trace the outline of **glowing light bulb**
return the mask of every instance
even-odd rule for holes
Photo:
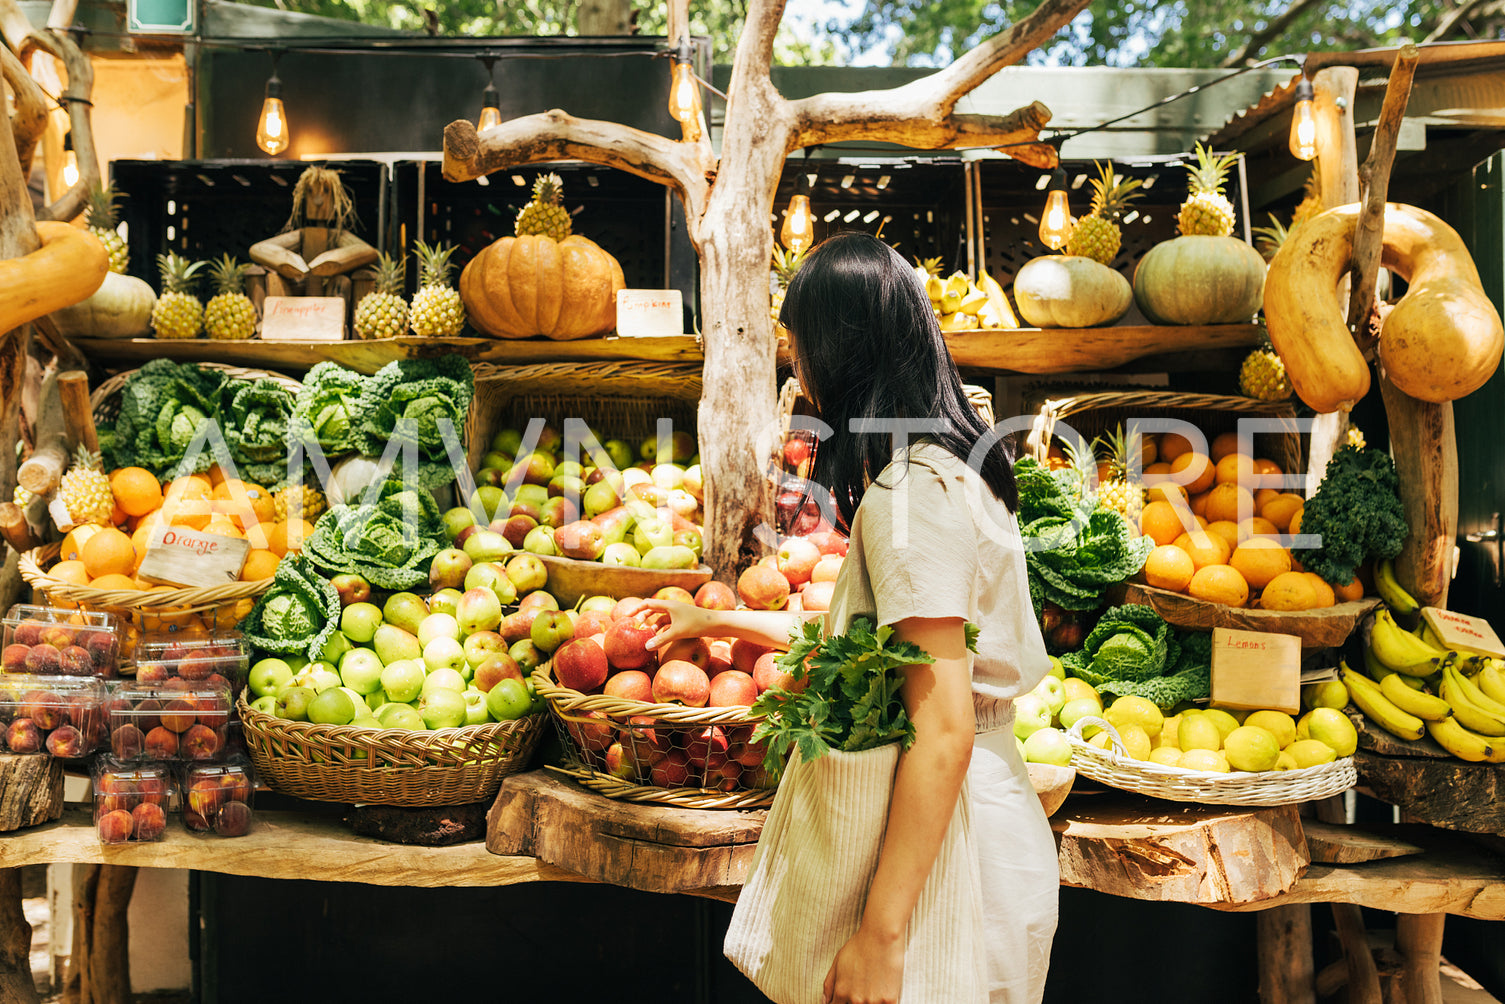
[[[477,128],[481,131],[500,125],[502,120],[499,108],[499,95],[493,84],[489,83],[483,92],[483,106],[478,119]]]
[[[1317,156],[1317,126],[1314,109],[1314,91],[1311,82],[1303,77],[1296,87],[1296,101],[1293,113],[1289,143],[1290,152],[1297,158],[1304,161],[1311,161]]]
[[[79,181],[79,171],[76,153],[70,148],[65,154],[62,170],[62,179],[65,186],[71,188]]]
[[[814,241],[814,220],[808,196],[801,194],[797,194],[792,197],[786,212],[780,235],[781,242],[789,250],[797,253],[811,246]]]
[[[288,148],[289,139],[285,108],[280,96],[281,90],[281,81],[275,74],[267,81],[266,94],[260,116],[256,139],[258,146],[268,154],[275,155]]]
[[[1058,168],[1054,173],[1039,227],[1039,235],[1043,244],[1054,251],[1065,245],[1076,222],[1071,215],[1065,184],[1065,172]]]
[[[698,85],[688,62],[676,62],[673,72],[668,107],[672,116],[681,123],[688,125],[697,118],[701,109]]]

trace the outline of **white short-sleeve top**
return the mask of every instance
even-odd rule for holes
[[[872,616],[880,626],[911,618],[964,618],[980,628],[972,672],[972,691],[981,697],[1008,700],[1032,689],[1051,667],[1030,601],[1022,543],[1015,517],[965,461],[934,444],[919,443],[889,465],[864,494],[851,528],[849,552],[835,585],[827,625],[831,633],[841,633],[855,616]]]

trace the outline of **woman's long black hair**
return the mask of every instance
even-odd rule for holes
[[[924,437],[967,462],[977,441],[992,431],[969,402],[926,293],[915,272],[894,249],[871,235],[850,231],[829,238],[808,254],[787,288],[779,320],[791,332],[795,371],[802,389],[834,433],[818,445],[812,479],[831,489],[841,518],[849,528],[866,488],[893,459],[893,434],[850,432],[853,419],[938,419],[941,429]],[[993,494],[1012,511],[1017,508],[1017,492],[1007,445],[1001,437],[986,454],[978,472]]]

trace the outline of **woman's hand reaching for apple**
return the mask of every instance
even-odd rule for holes
[[[624,616],[637,616],[648,612],[668,616],[668,621],[648,644],[649,650],[659,650],[681,639],[697,637],[722,637],[742,639],[770,648],[787,649],[791,635],[808,617],[822,615],[760,610],[715,610],[675,601],[649,598],[641,600],[623,609]]]
[[[717,615],[725,612],[711,610],[678,601],[648,598],[628,606],[622,612],[627,616],[636,616],[648,612],[668,615],[667,624],[660,619],[661,625],[658,632],[645,646],[650,650],[658,650],[680,639],[716,635],[722,632]]]

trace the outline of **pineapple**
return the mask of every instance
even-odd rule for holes
[[[1291,397],[1293,388],[1282,360],[1270,344],[1267,342],[1251,352],[1242,363],[1239,376],[1240,391],[1244,396],[1266,401],[1282,401]]]
[[[196,338],[200,333],[203,317],[203,305],[191,291],[196,279],[195,273],[203,266],[204,262],[192,262],[173,252],[158,256],[158,264],[162,277],[162,293],[153,309],[151,320],[157,338],[188,339]]]
[[[1116,220],[1128,203],[1140,195],[1135,190],[1143,184],[1140,180],[1129,180],[1115,174],[1110,163],[1097,165],[1101,176],[1092,181],[1093,197],[1088,215],[1081,218],[1073,229],[1064,249],[1068,255],[1082,256],[1106,265],[1110,264],[1118,252],[1121,241],[1121,232]]]
[[[772,294],[771,305],[771,316],[775,325],[779,327],[779,318],[786,292],[790,282],[802,263],[806,250],[788,251],[783,247],[775,245],[773,261],[776,286]]]
[[[409,315],[411,327],[415,334],[425,337],[454,337],[459,335],[465,323],[465,312],[458,292],[449,286],[448,278],[452,269],[449,260],[456,249],[454,245],[429,245],[420,241],[415,245],[420,265],[420,287],[413,299]]]
[[[1130,425],[1127,431],[1121,424],[1111,435],[1100,436],[1094,444],[1102,443],[1107,450],[1107,462],[1099,467],[1098,507],[1119,512],[1137,528],[1144,500],[1144,487],[1131,478],[1129,457],[1141,450],[1140,437],[1136,427]]]
[[[1271,261],[1289,236],[1291,230],[1283,225],[1272,212],[1270,216],[1271,225],[1267,227],[1253,227],[1253,234],[1255,238],[1255,246],[1267,263]]]
[[[560,242],[569,236],[572,231],[569,213],[561,204],[562,196],[562,179],[556,174],[550,173],[537,177],[533,189],[533,199],[519,211],[515,225],[516,236],[543,235]]]
[[[1303,198],[1294,211],[1292,220],[1289,229],[1293,230],[1307,220],[1323,211],[1323,205],[1317,189],[1318,177],[1315,168],[1303,186]]]
[[[1232,234],[1235,220],[1233,207],[1223,192],[1229,167],[1236,161],[1237,154],[1218,156],[1198,142],[1195,146],[1196,164],[1184,164],[1190,175],[1189,195],[1180,208],[1178,222],[1181,234],[1226,237]]]
[[[256,313],[251,300],[244,292],[245,275],[251,266],[236,261],[231,255],[227,254],[211,264],[210,277],[216,294],[209,302],[204,312],[204,326],[209,339],[243,340],[255,337]]]
[[[405,261],[383,253],[379,257],[376,269],[376,289],[361,299],[355,311],[354,326],[357,337],[362,339],[393,338],[403,335],[408,327],[407,305],[401,295],[405,277]]]
[[[326,510],[326,499],[322,493],[307,485],[292,486],[288,485],[274,492],[273,498],[275,517],[280,522],[293,518],[300,518],[312,523]]]
[[[103,471],[100,454],[80,446],[74,456],[74,465],[62,476],[56,496],[65,506],[74,525],[89,523],[109,526],[114,510],[115,502],[109,479]]]
[[[119,197],[112,185],[91,188],[86,215],[86,221],[89,232],[95,235],[105,246],[109,255],[109,271],[124,274],[129,264],[129,252],[125,241],[117,231],[118,224],[114,202]]]

